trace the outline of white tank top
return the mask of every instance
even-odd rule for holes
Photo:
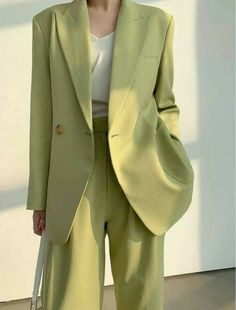
[[[113,43],[115,31],[114,31],[109,34],[103,37],[99,38],[92,34],[90,34],[91,41],[92,45],[92,102],[92,111],[93,117],[99,117],[108,115],[108,111],[109,93],[110,88],[111,68],[112,61]]]

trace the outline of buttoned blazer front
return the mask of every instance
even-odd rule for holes
[[[173,90],[173,50],[174,16],[159,8],[136,3],[131,0],[122,0],[117,21],[114,40],[108,111],[108,140],[112,163],[118,181],[131,205],[148,229],[155,235],[162,235],[180,219],[189,207],[192,200],[194,173],[191,163],[180,138],[179,123],[180,108],[176,105]],[[30,120],[30,158],[27,210],[46,210],[46,228],[45,232],[50,240],[57,244],[62,244],[68,240],[77,209],[80,207],[83,195],[88,185],[94,162],[94,142],[92,117],[90,24],[86,0],[75,0],[69,3],[53,5],[36,14],[32,20],[32,66]]]

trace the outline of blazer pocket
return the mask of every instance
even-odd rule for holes
[[[157,155],[160,163],[164,171],[169,175],[175,179],[185,184],[192,183],[194,176],[194,174],[192,166],[188,156],[182,143],[178,138],[171,134],[165,123],[161,120],[155,135],[156,139]]]
[[[154,63],[157,64],[159,60],[159,56],[157,55],[144,55],[143,58],[144,63],[146,64],[150,63],[150,65]]]
[[[156,58],[160,56],[156,55],[145,55],[142,57],[146,59],[147,58],[151,58],[155,59],[156,56]]]

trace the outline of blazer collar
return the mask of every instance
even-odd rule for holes
[[[90,130],[93,131],[92,116],[92,85],[91,54],[90,25],[87,4],[87,0],[75,0],[66,6],[64,10],[55,12],[56,18],[56,24],[59,41],[65,58],[78,101],[80,105],[85,119]],[[122,0],[117,21],[113,49],[113,54],[108,109],[109,132],[114,124],[119,111],[123,105],[130,87],[141,52],[144,45],[149,19],[145,16],[136,3],[131,0]]]

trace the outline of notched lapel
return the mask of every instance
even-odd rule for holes
[[[131,0],[122,0],[120,9],[116,25],[116,30],[114,38],[113,53],[111,72],[110,90],[108,111],[109,129],[110,130],[118,113],[123,105],[128,91],[131,85],[135,70],[138,64],[142,49],[144,48],[146,35],[150,19],[150,16],[145,16],[135,3]],[[92,89],[91,52],[90,29],[89,18],[86,0],[75,0],[69,4],[63,12],[56,12],[56,24],[59,40],[77,97],[88,126],[92,130]]]

